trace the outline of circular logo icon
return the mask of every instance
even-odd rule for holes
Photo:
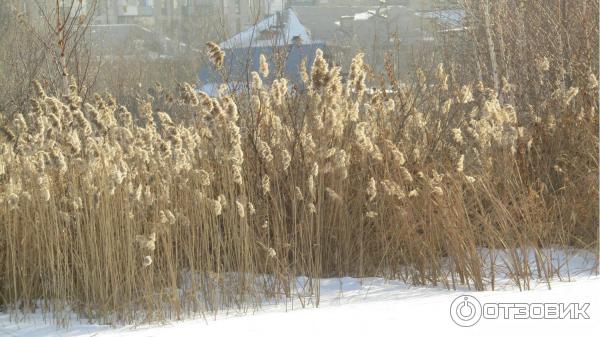
[[[480,319],[482,315],[482,308],[480,302],[474,297],[470,295],[463,295],[456,298],[452,303],[450,309],[450,314],[453,321],[458,325],[464,327],[470,327],[476,324]]]

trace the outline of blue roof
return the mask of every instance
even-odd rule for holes
[[[310,73],[317,49],[322,49],[325,53],[326,49],[325,43],[313,43],[311,44],[302,44],[298,45],[294,44],[283,46],[258,47],[225,49],[224,72],[228,75],[227,82],[232,83],[247,83],[252,71],[259,71],[259,59],[261,54],[265,55],[269,66],[270,73],[268,78],[262,80],[268,84],[274,79],[281,77],[285,77],[290,85],[297,85],[302,88],[302,83],[300,73],[300,66],[303,59],[306,59],[306,69]],[[220,72],[215,70],[210,64],[201,68],[199,75],[199,89],[210,94],[216,94],[215,90],[219,84],[227,81],[221,77]],[[283,62],[276,62],[277,58],[285,61]],[[283,63],[285,67],[281,70],[280,68]]]

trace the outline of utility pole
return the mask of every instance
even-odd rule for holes
[[[484,14],[484,22],[486,35],[491,65],[493,84],[494,82],[494,88],[497,93],[499,93],[500,86],[499,83],[498,67],[497,63],[496,56],[495,46],[492,34],[491,22],[489,10],[489,0],[485,0],[483,4]]]

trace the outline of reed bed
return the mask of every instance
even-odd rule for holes
[[[539,66],[537,75],[547,89],[528,110],[500,101],[496,92],[480,83],[456,83],[441,64],[430,73],[418,70],[411,84],[388,80],[377,88],[366,87],[370,75],[361,55],[355,57],[344,79],[340,67],[330,65],[319,50],[310,74],[303,72],[303,86],[289,86],[286,80],[270,73],[265,61],[246,92],[232,92],[224,84],[216,98],[183,83],[174,93],[153,89],[153,96],[140,97],[134,114],[108,94],[97,95],[93,101],[83,104],[74,81],[64,97],[49,96],[37,81],[30,108],[1,122],[0,159],[0,306],[5,309],[50,312],[59,321],[68,319],[70,311],[99,322],[133,322],[183,318],[196,313],[253,309],[268,299],[297,298],[303,305],[318,304],[320,278],[343,276],[378,276],[419,285],[468,286],[478,290],[493,287],[497,272],[485,262],[480,249],[505,251],[509,257],[496,263],[505,267],[514,283],[526,290],[531,279],[549,280],[569,274],[551,262],[553,251],[574,248],[598,251],[598,82],[592,72],[574,80],[571,88],[562,88],[547,79],[553,69]],[[213,43],[210,53],[218,67],[222,62],[222,52]],[[157,101],[169,101],[169,114],[156,109]],[[535,266],[524,257],[534,252]],[[300,287],[295,281],[298,276],[307,276]]]

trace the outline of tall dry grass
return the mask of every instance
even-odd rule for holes
[[[268,68],[252,74],[251,92],[233,95],[224,88],[214,99],[184,83],[173,100],[175,114],[152,110],[153,96],[139,101],[137,118],[108,95],[97,95],[93,104],[82,104],[75,83],[63,98],[48,96],[38,82],[29,111],[15,114],[3,123],[0,164],[0,302],[5,309],[52,312],[57,320],[66,322],[69,311],[100,321],[149,321],[235,308],[243,310],[256,307],[266,299],[298,296],[303,304],[318,304],[319,278],[334,276],[381,276],[414,284],[467,285],[479,290],[494,282],[496,271],[485,262],[480,249],[505,250],[510,258],[496,263],[505,266],[514,282],[525,289],[533,278],[547,280],[567,273],[550,262],[556,248],[598,249],[598,86],[594,75],[579,80],[580,86],[539,96],[540,106],[518,111],[510,105],[500,103],[495,92],[481,84],[459,84],[451,81],[442,64],[431,75],[418,70],[416,83],[406,86],[393,81],[378,89],[366,89],[367,70],[360,54],[353,60],[347,80],[318,53],[311,74],[305,74],[307,91],[289,89],[286,79],[275,79],[270,86],[264,83]],[[536,266],[522,257],[534,252]],[[539,67],[539,78],[544,79],[548,68]],[[298,285],[294,280],[303,274],[307,283]]]
[[[114,78],[117,100],[108,93],[87,101],[73,80],[65,96],[46,94],[47,88],[36,82],[29,107],[11,103],[11,116],[0,117],[0,309],[51,313],[56,321],[67,324],[72,311],[90,320],[105,322],[134,322],[180,318],[197,313],[254,309],[266,300],[297,299],[303,305],[319,305],[319,278],[339,276],[378,276],[419,284],[434,284],[448,287],[495,288],[497,277],[508,277],[523,290],[534,280],[550,282],[554,277],[569,278],[570,270],[555,260],[560,252],[573,248],[594,251],[598,266],[598,57],[597,5],[588,0],[566,7],[553,0],[547,4],[521,3],[514,16],[509,10],[512,1],[482,2],[463,1],[472,24],[458,50],[444,49],[445,64],[416,70],[412,80],[400,81],[389,57],[384,76],[374,75],[358,54],[344,75],[319,54],[301,89],[276,76],[264,58],[247,91],[231,93],[225,85],[217,97],[211,97],[184,83],[172,92],[158,84],[144,96],[126,84],[142,80],[126,72]],[[209,56],[218,68],[223,62],[223,53],[213,44]],[[19,88],[10,100],[20,102],[26,97]],[[556,43],[546,34],[551,28],[562,38]]]

